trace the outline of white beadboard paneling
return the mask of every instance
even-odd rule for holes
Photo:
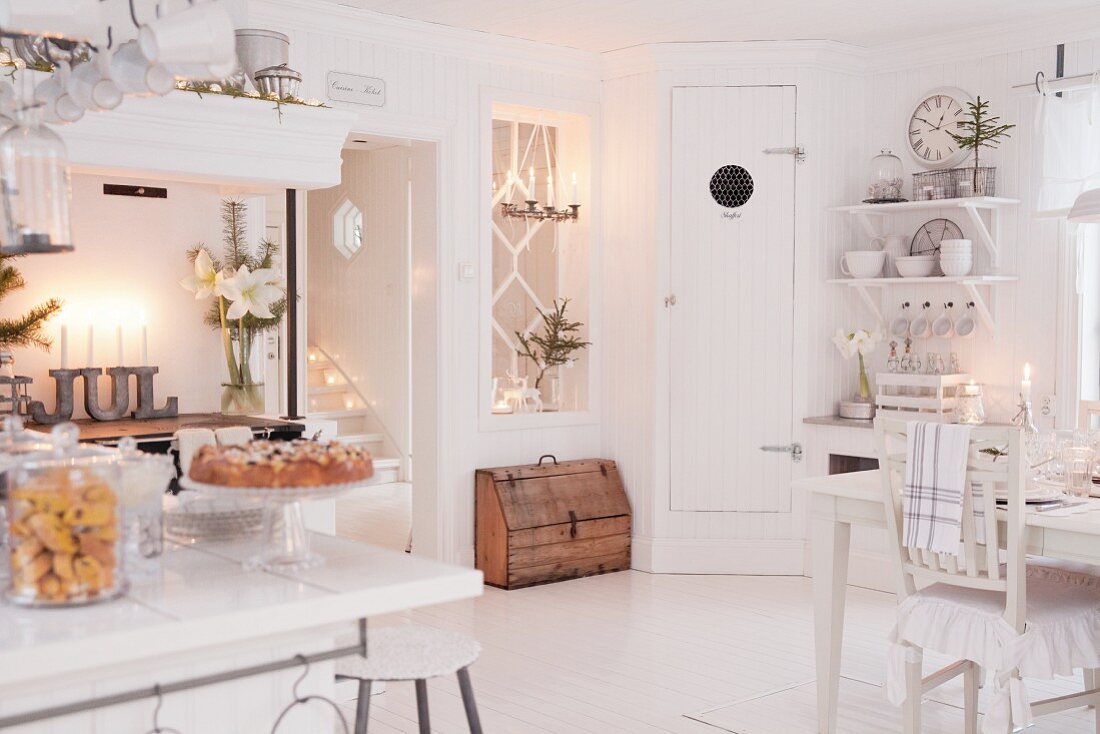
[[[790,457],[758,450],[762,444],[789,442],[791,433],[791,366],[793,313],[794,185],[796,164],[793,155],[766,155],[765,148],[795,146],[795,88],[788,86],[750,86],[742,87],[680,87],[672,90],[670,290],[678,300],[669,310],[670,332],[671,507],[677,511],[790,511]],[[737,209],[724,209],[713,201],[707,189],[711,176],[724,165],[741,165],[753,179],[752,197]]]
[[[604,287],[609,322],[607,395],[604,424],[605,453],[618,459],[635,509],[636,535],[656,539],[798,539],[803,537],[803,498],[794,495],[789,513],[671,512],[669,444],[678,438],[669,431],[668,315],[662,305],[668,286],[671,225],[668,212],[671,159],[668,146],[671,90],[672,86],[789,85],[798,89],[797,137],[809,156],[796,170],[793,393],[791,440],[803,439],[802,417],[832,412],[838,395],[856,386],[851,365],[840,363],[828,338],[839,323],[857,324],[859,305],[852,294],[823,283],[853,236],[852,222],[826,214],[826,208],[856,199],[867,162],[862,152],[864,80],[855,74],[804,66],[771,67],[750,65],[740,54],[725,68],[712,57],[704,68],[681,67],[674,62],[675,51],[665,50],[660,70],[607,79],[604,100],[607,185],[604,190],[607,252]],[[795,464],[791,471],[799,477],[806,469]],[[726,451],[726,446],[710,446],[710,451]]]
[[[441,176],[440,207],[439,303],[441,363],[446,367],[439,378],[440,485],[438,489],[440,558],[470,561],[473,542],[473,485],[475,468],[532,462],[545,452],[563,459],[590,457],[601,452],[599,424],[506,431],[482,431],[478,425],[480,313],[480,283],[455,280],[458,262],[480,262],[481,198],[490,183],[482,178],[482,160],[479,98],[482,87],[566,98],[589,104],[600,102],[597,56],[505,39],[486,39],[470,33],[460,37],[430,26],[385,20],[373,22],[370,16],[351,9],[294,0],[260,0],[250,5],[250,23],[285,31],[291,38],[291,66],[304,72],[302,96],[324,98],[326,72],[332,69],[384,78],[387,84],[387,103],[383,109],[338,105],[361,112],[356,132],[426,137],[441,135],[439,154]]]
[[[344,150],[341,185],[308,193],[308,339],[330,355],[369,404],[394,441],[400,457],[409,456],[409,331],[408,208],[410,147],[399,145],[371,151]],[[347,197],[363,214],[363,243],[361,249],[349,260],[333,245],[333,214]]]

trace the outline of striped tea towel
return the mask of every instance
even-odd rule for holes
[[[903,538],[907,547],[954,555],[958,555],[961,538],[961,516],[970,438],[970,426],[920,422],[908,423],[906,472],[903,499]]]

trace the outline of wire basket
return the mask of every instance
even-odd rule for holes
[[[978,167],[977,186],[974,185],[974,167],[968,167],[934,171],[928,171],[913,174],[913,200],[919,201],[977,196],[996,196],[996,167]]]

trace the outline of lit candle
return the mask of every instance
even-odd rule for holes
[[[1025,363],[1024,367],[1023,378],[1021,385],[1021,394],[1025,402],[1030,400],[1031,396],[1031,369],[1029,363]]]
[[[150,365],[148,353],[148,340],[147,321],[144,309],[140,309],[139,314],[141,329],[141,365],[146,366]]]
[[[572,204],[579,204],[578,191],[578,185],[577,176],[576,172],[572,172]]]
[[[90,367],[94,366],[94,324],[90,321],[87,327],[87,348],[86,367]]]
[[[124,362],[124,353],[123,330],[122,318],[120,313],[116,312],[115,316],[116,326],[116,330],[117,366],[123,366]]]
[[[528,200],[534,200],[536,195],[535,194],[535,178],[534,169],[532,165],[529,170],[529,174],[528,185],[527,189]]]
[[[67,369],[69,357],[68,326],[67,311],[63,309],[60,315],[60,369]]]

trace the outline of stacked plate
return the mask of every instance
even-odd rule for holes
[[[958,277],[969,275],[973,266],[972,242],[967,239],[946,239],[941,242],[939,258],[940,266],[945,276]]]

